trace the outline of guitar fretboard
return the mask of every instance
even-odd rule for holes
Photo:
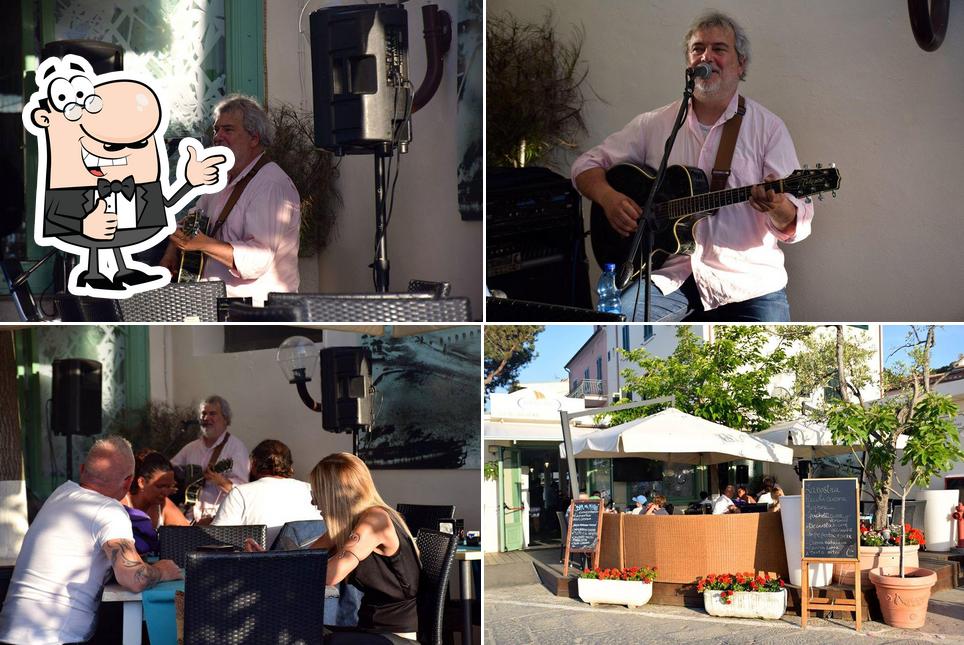
[[[674,199],[657,205],[656,210],[657,217],[672,219],[678,219],[692,214],[715,210],[726,206],[743,202],[749,200],[753,186],[745,186],[737,188],[705,193],[689,197]],[[775,181],[762,183],[764,190],[773,190],[777,192],[785,192],[785,180],[777,180]]]

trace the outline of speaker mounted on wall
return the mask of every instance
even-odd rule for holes
[[[87,359],[72,358],[53,360],[52,413],[52,425],[55,435],[81,435],[88,436],[100,434],[102,427],[102,366],[100,362]]]
[[[371,353],[367,348],[357,347],[335,347],[322,349],[320,353],[322,401],[322,424],[324,429],[330,432],[352,433],[359,430],[366,431],[370,429],[373,421],[372,400]]]
[[[412,109],[412,92],[408,74],[408,35],[407,12],[401,5],[372,4],[338,6],[317,10],[310,17],[311,66],[312,72],[315,144],[338,155],[353,154],[371,154],[373,150],[406,152],[411,138],[410,118]]]

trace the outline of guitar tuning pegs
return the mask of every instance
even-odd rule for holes
[[[831,163],[830,166],[832,168],[836,168],[836,166],[835,162],[833,163]]]
[[[805,198],[805,203],[809,204],[812,203],[812,200],[809,196]]]
[[[818,196],[818,200],[822,202],[824,199],[823,193],[820,193]]]
[[[831,191],[832,197],[835,198],[836,198],[837,194],[836,196],[836,191]]]
[[[822,168],[822,164],[818,163],[816,165],[817,170],[818,169]]]

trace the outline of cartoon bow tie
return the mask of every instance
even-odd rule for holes
[[[99,197],[104,198],[111,194],[120,192],[128,199],[132,199],[134,194],[135,186],[135,182],[132,176],[128,176],[121,181],[110,181],[102,178],[97,180],[97,190]]]

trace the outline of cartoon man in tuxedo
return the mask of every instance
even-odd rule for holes
[[[23,111],[24,127],[38,138],[38,181],[35,237],[40,245],[51,245],[80,257],[79,265],[71,272],[68,288],[72,294],[119,298],[164,285],[170,280],[169,270],[135,261],[130,255],[157,244],[175,229],[174,213],[197,194],[221,191],[226,183],[226,172],[234,163],[233,153],[225,147],[204,149],[194,138],[180,141],[177,181],[170,186],[163,136],[167,126],[167,114],[151,86],[120,71],[97,76],[85,58],[67,54],[63,59],[47,58],[37,70],[39,88]]]

